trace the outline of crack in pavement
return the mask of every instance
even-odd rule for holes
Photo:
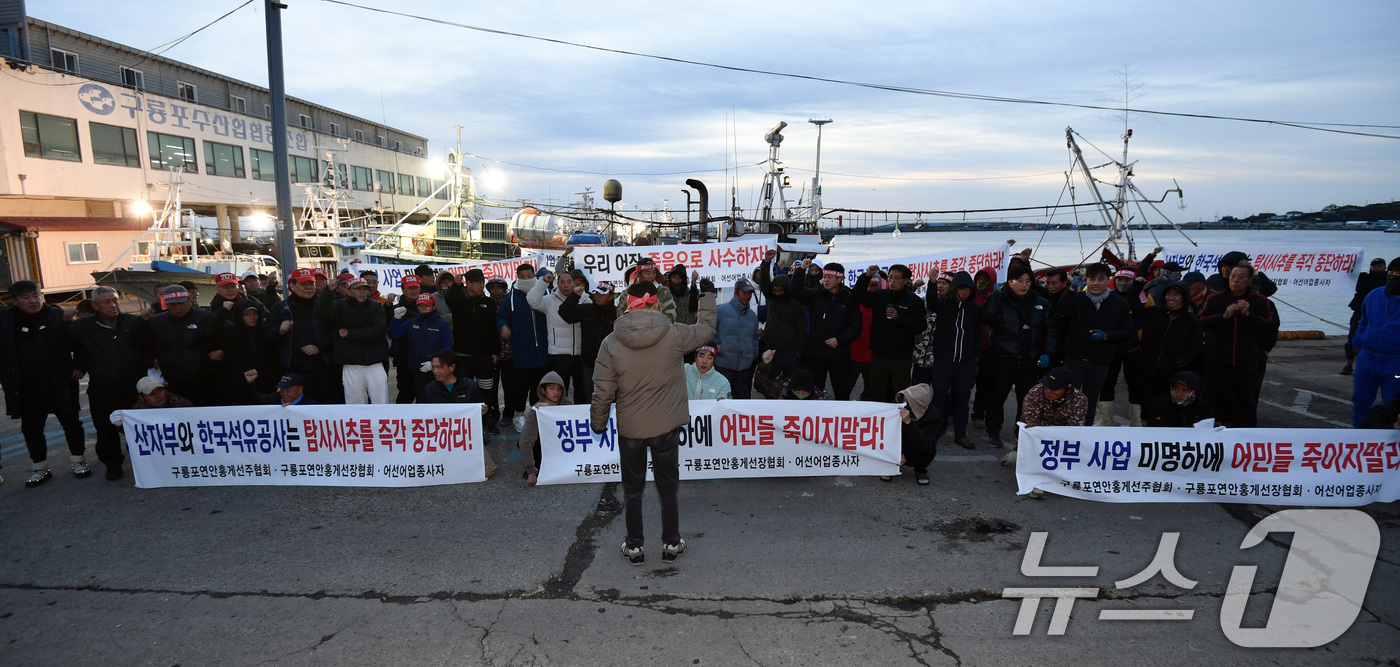
[[[583,574],[591,565],[598,551],[598,540],[601,533],[623,510],[623,504],[616,498],[617,481],[604,484],[594,508],[580,523],[576,529],[576,538],[569,548],[560,572],[545,582],[540,597],[557,598],[572,595]]]

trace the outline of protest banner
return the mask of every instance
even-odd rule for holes
[[[470,269],[481,269],[487,278],[502,277],[509,283],[514,281],[516,277],[515,271],[521,264],[528,263],[537,268],[547,260],[544,254],[531,254],[506,260],[487,262],[472,262],[451,265],[441,264],[428,265],[433,269],[435,275],[440,272],[446,271],[458,276],[458,281]],[[413,275],[416,265],[361,264],[357,271],[369,270],[377,274],[380,294],[386,294],[390,291],[398,292],[402,289],[400,279],[406,275]]]
[[[1400,430],[1271,429],[1036,427],[1021,427],[1016,468],[1019,491],[1023,495],[1035,488],[1069,497],[1108,502],[1217,502],[1304,506],[1357,506],[1400,499]]]
[[[815,402],[754,400],[690,401],[691,423],[680,430],[680,480],[732,478],[790,477],[865,475],[897,475],[901,451],[901,424],[896,405],[870,402]],[[590,429],[589,405],[546,407],[537,411],[541,441],[540,484],[615,482],[621,479],[614,410],[605,433],[596,435]]]
[[[1266,244],[1233,244],[1229,246],[1201,246],[1186,248],[1167,248],[1156,258],[1166,262],[1174,261],[1184,266],[1184,272],[1198,271],[1208,277],[1218,273],[1218,262],[1222,256],[1231,251],[1241,251],[1248,255],[1255,270],[1265,272],[1277,285],[1281,292],[1324,291],[1353,292],[1360,273],[1366,269],[1363,265],[1364,249],[1360,247],[1328,246],[1321,247]]]
[[[658,276],[663,275],[677,264],[684,264],[688,272],[697,271],[701,278],[708,278],[718,287],[730,287],[738,278],[751,276],[754,269],[762,262],[767,251],[776,247],[773,237],[757,240],[714,243],[661,246],[612,247],[579,247],[574,249],[571,256],[574,267],[583,270],[593,282],[603,280],[619,283],[624,281],[627,270],[635,266],[642,258],[649,258],[657,264]]]
[[[931,270],[937,273],[966,271],[971,275],[980,269],[990,266],[997,271],[994,282],[1005,281],[1010,245],[1003,243],[899,258],[845,265],[847,287],[853,287],[857,279],[872,265],[877,265],[886,272],[892,264],[901,264],[910,267],[913,281],[927,280]]]
[[[438,404],[434,405],[360,405],[256,406],[131,410],[122,412],[122,423],[129,449],[137,488],[189,486],[268,485],[400,487],[480,482],[486,479],[480,404]]]

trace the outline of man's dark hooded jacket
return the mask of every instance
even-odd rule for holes
[[[818,281],[815,285],[807,284],[810,279],[799,275],[799,279],[789,284],[789,294],[807,307],[810,321],[806,347],[804,356],[808,358],[837,359],[850,359],[850,344],[861,336],[862,316],[858,305],[855,301],[850,290],[843,284],[838,285],[837,293],[828,292]],[[825,342],[834,337],[838,343],[835,348],[829,347]]]
[[[934,360],[956,362],[980,357],[982,349],[981,318],[982,307],[976,301],[975,292],[964,302],[957,298],[958,288],[975,288],[972,278],[965,270],[953,275],[946,297],[938,297],[936,289],[930,288],[927,297],[928,308],[936,314],[933,344]],[[873,318],[883,318],[883,311],[874,312]]]
[[[1194,392],[1194,399],[1184,407],[1176,403],[1170,392],[1158,398],[1150,404],[1144,417],[1144,424],[1149,427],[1190,427],[1198,422],[1215,416],[1213,408],[1201,395],[1201,381],[1195,372],[1181,371],[1172,376],[1171,381],[1173,385],[1179,383],[1186,385]]]

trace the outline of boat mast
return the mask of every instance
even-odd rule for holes
[[[785,189],[788,183],[784,168],[779,158],[779,148],[784,138],[780,132],[789,125],[783,120],[763,137],[769,145],[769,156],[766,164],[767,170],[765,174],[761,195],[761,209],[759,220],[765,223],[761,233],[768,233],[770,225],[766,224],[775,221],[780,223],[780,233],[785,233],[788,216],[786,208]],[[774,217],[774,207],[776,203],[778,216]]]
[[[1073,153],[1075,162],[1080,168],[1104,219],[1107,229],[1108,238],[1105,243],[1110,244],[1117,248],[1119,238],[1121,238],[1123,201],[1122,192],[1126,189],[1120,184],[1118,194],[1113,205],[1104,200],[1098,188],[1097,183],[1083,157],[1082,152],[1074,138],[1074,132],[1071,126],[1066,128],[1067,145]],[[1124,173],[1120,167],[1120,177]]]

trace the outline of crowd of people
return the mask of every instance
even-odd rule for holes
[[[489,434],[508,426],[519,433],[527,484],[537,481],[539,437],[530,406],[596,403],[619,350],[608,343],[625,314],[645,305],[650,324],[696,326],[704,318],[706,297],[719,290],[680,264],[664,275],[647,259],[628,270],[625,286],[592,281],[564,255],[556,272],[522,263],[511,283],[473,268],[460,276],[421,266],[401,280],[400,293],[381,295],[376,274],[296,269],[282,296],[273,276],[221,274],[207,307],[193,283],[160,286],[158,301],[139,313],[122,312],[116,291],[98,287],[76,315],[46,303],[34,282],[19,281],[10,288],[13,306],[0,312],[0,373],[8,415],[19,420],[34,468],[26,484],[35,487],[51,478],[43,431],[50,414],[62,425],[76,477],[90,476],[78,403],[79,380],[85,377],[98,455],[110,481],[123,478],[124,455],[113,413],[146,407],[389,402],[392,374],[398,403],[482,402]],[[915,277],[907,266],[868,267],[849,288],[843,265],[806,260],[783,267],[772,250],[750,278],[739,279],[709,325],[681,335],[685,397],[692,399],[868,400],[900,403],[907,451],[922,484],[935,443],[951,428],[954,443],[973,450],[969,429],[982,429],[990,448],[1004,447],[1005,400],[1015,392],[1016,419],[1037,424],[1037,414],[1084,425],[1113,425],[1115,404],[1126,397],[1128,421],[1133,426],[1184,426],[1209,417],[1229,427],[1254,427],[1261,384],[1279,331],[1278,311],[1268,297],[1278,288],[1240,253],[1226,254],[1210,278],[1155,259],[1160,247],[1131,267],[1092,263],[1074,273],[1051,267],[1038,282],[1027,251],[1012,256],[1004,277],[995,267]],[[1400,263],[1375,261],[1359,283],[1344,373],[1355,373],[1356,424],[1363,422],[1379,390],[1384,401],[1400,393]],[[661,400],[685,400],[662,392],[641,404],[645,413],[668,413]]]

